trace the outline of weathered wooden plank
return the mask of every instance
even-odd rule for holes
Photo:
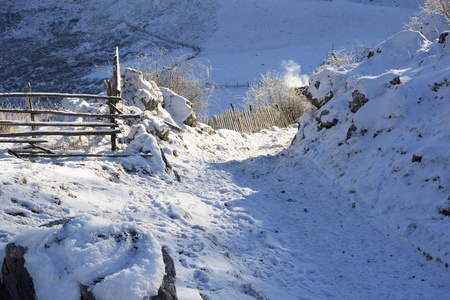
[[[171,123],[164,120],[163,121],[164,123],[170,127],[170,128],[175,129],[180,132],[182,132],[182,129],[179,127]]]
[[[20,139],[6,139],[0,138],[0,143],[44,143],[48,142],[47,140],[43,139],[24,138]]]
[[[234,130],[235,132],[234,123],[231,117],[230,112],[229,110],[225,110],[225,116],[228,124],[227,129],[232,130]]]
[[[94,99],[103,100],[120,101],[124,100],[120,97],[114,96],[83,94],[58,93],[38,93],[36,92],[30,93],[12,92],[10,93],[0,93],[0,98],[26,98],[30,97],[37,98],[71,98]]]
[[[45,152],[49,154],[56,154],[55,152],[49,149],[45,148],[44,147],[32,144],[33,145],[30,145],[23,148],[28,149],[37,149]]]
[[[30,131],[26,132],[6,133],[0,133],[0,137],[15,137],[38,136],[77,136],[100,135],[108,135],[121,133],[120,130],[115,129],[113,130],[86,130],[72,131],[68,130],[50,131]]]
[[[61,127],[118,127],[118,124],[114,123],[96,122],[38,122],[20,121],[4,120],[0,120],[0,126],[37,126],[46,127],[50,126]]]
[[[29,108],[30,110],[34,110],[32,99],[30,96],[28,99]],[[30,116],[31,121],[33,122],[35,121],[35,117],[34,113],[31,113]],[[28,83],[28,93],[31,93],[31,85],[32,84]],[[31,126],[32,128],[30,129],[34,130],[36,129],[35,126]],[[35,138],[34,136],[33,138]]]
[[[22,158],[21,155],[20,155],[16,152],[14,150],[8,149],[8,153],[11,155],[16,157],[17,158]]]
[[[31,113],[38,114],[46,114],[66,116],[80,117],[101,118],[107,118],[124,119],[131,118],[138,119],[142,117],[141,115],[136,115],[114,114],[105,114],[85,113],[81,113],[67,112],[51,110],[36,110],[30,111],[32,110],[10,109],[0,109],[0,112],[5,113],[23,113],[27,114]]]
[[[253,132],[253,125],[251,121],[251,119],[249,115],[249,110],[250,109],[246,108],[243,110],[243,114],[245,118],[247,125],[248,131],[246,132],[251,133]]]
[[[79,157],[97,157],[110,158],[127,157],[132,156],[134,155],[128,154],[107,154],[85,153],[60,153],[54,154],[42,153],[22,153],[18,154],[17,152],[15,153],[19,155],[19,158],[24,157],[30,157],[51,158],[58,158]],[[154,155],[150,154],[139,154],[140,156],[145,157],[151,157]]]
[[[120,69],[119,54],[119,50],[117,46],[116,48],[116,53],[113,59],[113,83],[112,90],[113,96],[117,96],[120,97],[121,95],[121,84]]]
[[[113,114],[117,113],[120,114],[124,114],[123,111],[122,111],[114,104],[109,101],[108,100],[107,104],[110,108],[110,113]]]

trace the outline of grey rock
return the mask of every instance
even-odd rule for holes
[[[322,130],[323,128],[328,129],[329,129],[334,126],[338,123],[338,119],[334,117],[332,121],[323,122],[321,118],[323,117],[321,116],[325,116],[330,114],[330,111],[328,110],[323,110],[318,118],[317,116],[316,119],[317,123],[318,121],[318,131]]]
[[[422,156],[416,155],[415,154],[412,156],[412,160],[410,161],[415,162],[421,162],[422,160]]]
[[[361,93],[358,90],[354,90],[352,93],[352,100],[349,104],[349,108],[351,112],[355,113],[365,104],[369,101],[365,96],[365,95]]]
[[[334,96],[333,91],[329,91],[323,98],[313,98],[311,93],[309,92],[306,93],[305,96],[308,101],[313,105],[319,109],[322,107],[331,100]]]
[[[400,77],[398,76],[396,77],[392,80],[390,82],[391,85],[399,85],[401,82]]]
[[[198,122],[198,121],[194,114],[191,114],[183,123],[187,125],[192,127],[196,127],[196,126]]]
[[[152,300],[177,300],[176,285],[176,272],[174,262],[167,251],[163,247],[162,250],[163,260],[165,264],[165,274],[161,285],[158,292],[159,294],[148,299]]]
[[[24,247],[11,243],[6,246],[5,256],[1,271],[2,277],[2,281],[0,285],[0,299],[9,300],[36,300],[37,298],[35,293],[33,281],[30,275],[24,266],[25,262],[24,255],[28,249]]]
[[[92,292],[88,290],[88,287],[82,284],[80,284],[80,290],[81,296],[80,300],[95,300],[95,297]]]
[[[448,35],[450,34],[450,31],[445,31],[441,33],[438,40],[438,43],[445,43],[446,40]]]
[[[346,142],[347,141],[351,138],[353,134],[357,129],[357,128],[353,123],[349,128],[347,132],[346,138]]]

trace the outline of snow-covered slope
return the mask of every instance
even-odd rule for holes
[[[317,166],[353,195],[356,208],[388,226],[393,233],[407,240],[438,261],[450,262],[450,220],[448,216],[450,206],[449,189],[450,130],[449,126],[450,104],[450,41],[448,37],[441,44],[438,40],[439,33],[450,29],[448,21],[442,16],[433,16],[424,32],[429,32],[428,37],[413,31],[402,31],[376,46],[363,62],[339,68],[332,66],[322,67],[311,76],[310,96],[317,107],[301,117],[299,130],[292,150],[315,162]]]
[[[237,107],[244,104],[241,98],[245,95],[247,82],[252,82],[268,71],[287,72],[284,62],[292,61],[301,67],[300,70],[291,75],[300,76],[300,72],[307,75],[324,60],[329,52],[345,47],[349,49],[360,43],[371,46],[375,45],[402,29],[403,24],[418,10],[418,2],[414,0],[408,1],[372,1],[340,0],[327,1],[309,0],[289,0],[273,1],[269,0],[257,1],[231,0],[222,2],[217,12],[217,26],[212,36],[200,45],[203,50],[200,56],[210,61],[213,68],[212,79],[219,85],[234,85],[239,84],[241,88],[231,88],[218,90],[219,98],[211,107],[211,115],[230,108],[230,101]]]
[[[332,49],[350,48],[359,42],[373,46],[401,29],[403,25],[417,10],[419,4],[414,0],[335,0],[331,1],[313,0],[250,1],[242,0],[223,1],[209,0],[182,1],[178,0],[160,1],[129,0],[109,1],[100,0],[88,1],[19,1],[4,1],[0,15],[0,41],[2,45],[0,52],[0,91],[23,91],[30,81],[34,91],[83,92],[100,92],[104,90],[103,81],[110,69],[110,63],[116,46],[120,46],[120,55],[123,63],[132,64],[135,60],[135,54],[152,52],[151,44],[173,50],[175,55],[180,52],[197,54],[210,61],[213,68],[212,80],[219,84],[246,84],[268,70],[285,71],[282,62],[292,60],[302,67],[302,72],[307,74],[320,64]],[[243,102],[235,95],[245,95],[245,89],[221,90],[217,100],[211,107],[213,114],[228,108],[231,101],[238,105]]]
[[[67,1],[57,2],[49,0],[40,1],[18,0],[18,1],[1,1],[2,9],[0,16],[0,39],[2,46],[0,53],[2,71],[0,75],[0,91],[13,91],[26,89],[26,82],[31,82],[34,91],[51,91],[68,92],[83,91],[100,92],[104,90],[102,80],[108,76],[109,64],[114,54],[115,47],[119,45],[122,62],[133,61],[137,53],[149,53],[153,46],[164,47],[171,49],[181,49],[185,52],[194,53],[199,52],[195,46],[209,37],[214,29],[216,10],[218,5],[216,0],[196,0],[192,1],[168,0],[164,1],[128,0],[111,1],[99,0]]]

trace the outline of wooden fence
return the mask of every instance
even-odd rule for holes
[[[50,136],[103,136],[107,135],[111,136],[111,151],[117,150],[116,138],[120,131],[115,119],[140,118],[139,115],[124,115],[117,106],[118,102],[122,101],[121,97],[83,94],[41,93],[1,93],[0,98],[28,98],[29,109],[5,108],[1,108],[0,113],[16,115],[29,115],[30,121],[24,121],[25,117],[13,117],[12,120],[0,120],[0,127],[13,127],[18,128],[27,127],[31,127],[31,130],[23,130],[15,132],[0,132],[0,143],[27,143],[32,144],[36,148],[35,144],[49,142],[41,137]],[[33,98],[42,98],[40,97],[53,98],[76,98],[104,100],[110,108],[110,114],[83,113],[55,110],[39,110],[33,109]],[[82,118],[83,121],[39,121],[35,120],[38,115],[73,117]],[[31,151],[26,151],[17,156],[30,156],[35,153]],[[38,130],[38,127],[52,127],[52,130]],[[64,130],[63,127],[77,127],[77,130]],[[86,119],[94,120],[96,121],[84,121]],[[49,149],[46,154],[51,154]]]
[[[257,132],[263,129],[267,129],[273,126],[286,127],[296,123],[299,118],[305,110],[305,106],[287,107],[266,107],[260,106],[256,108],[249,107],[242,110],[236,108],[231,104],[232,109],[224,111],[221,115],[215,115],[211,118],[202,120],[203,123],[207,124],[216,130],[219,129],[228,129],[243,133],[252,133]]]
[[[104,81],[108,96],[99,95],[83,94],[53,93],[31,93],[31,84],[28,84],[28,93],[0,93],[0,98],[8,98],[17,99],[26,98],[28,109],[10,108],[0,108],[0,112],[4,115],[13,115],[12,119],[8,119],[0,120],[0,127],[4,128],[9,127],[13,127],[17,129],[30,126],[31,130],[24,130],[0,132],[0,143],[26,143],[30,145],[21,150],[9,150],[9,153],[17,157],[41,156],[39,157],[52,156],[64,157],[77,156],[102,157],[107,156],[119,157],[125,155],[121,154],[101,154],[89,153],[83,154],[75,153],[60,153],[57,155],[55,151],[36,145],[36,144],[49,142],[43,137],[50,136],[111,136],[111,149],[113,152],[117,150],[117,135],[121,132],[117,127],[116,119],[140,118],[140,115],[126,115],[120,109],[118,105],[124,101],[120,96],[121,94],[120,71],[118,51],[116,47],[116,56],[114,57],[113,76],[113,81]],[[109,107],[109,114],[87,113],[83,113],[55,110],[35,110],[33,99],[37,98],[60,98],[95,99],[99,101],[104,101]],[[66,119],[57,121],[53,121],[35,120],[38,115],[73,117],[81,118],[82,121],[73,122]],[[38,127],[50,127],[52,130],[38,130]],[[66,130],[61,128],[76,127],[78,130]],[[29,115],[28,118],[16,115]],[[88,119],[91,121],[84,121]]]

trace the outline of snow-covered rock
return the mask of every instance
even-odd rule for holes
[[[187,99],[175,93],[169,89],[161,87],[160,89],[163,95],[164,99],[164,108],[172,117],[177,124],[177,125],[181,126],[185,124],[194,128],[197,124],[197,120],[192,108],[191,102]]]
[[[128,153],[136,154],[136,156],[128,157],[122,160],[122,164],[126,170],[131,171],[141,171],[147,174],[161,174],[166,170],[166,166],[162,156],[161,150],[158,144],[157,140],[153,135],[146,133],[140,135],[134,140],[130,144],[127,149]],[[151,154],[150,162],[146,159],[140,156],[141,153],[146,154]]]
[[[317,108],[305,113],[299,120],[299,131],[290,151],[299,153],[315,162],[331,177],[348,190],[360,211],[384,221],[391,230],[437,260],[450,262],[450,217],[444,213],[450,208],[449,192],[450,175],[448,171],[450,156],[450,134],[448,118],[450,114],[450,57],[448,42],[438,43],[437,34],[450,29],[449,23],[434,15],[427,26],[436,28],[436,34],[415,32],[408,30],[400,32],[375,47],[367,59],[362,62],[340,68],[325,65],[311,76],[311,84],[308,91]],[[432,22],[439,19],[435,27]]]
[[[21,233],[10,242],[26,250],[23,256],[25,260],[25,267],[33,280],[34,289],[38,299],[80,299],[82,291],[91,294],[97,299],[140,299],[157,295],[165,273],[165,268],[160,245],[150,233],[139,230],[134,224],[126,223],[114,224],[104,219],[85,215],[74,218],[68,218],[60,222],[55,222],[36,228],[31,228]]]
[[[419,30],[428,40],[433,41],[438,38],[441,33],[446,30],[448,30],[450,22],[446,17],[440,14],[433,14],[426,19],[421,22]]]
[[[125,68],[122,72],[121,76],[123,85],[122,88],[122,97],[130,102],[126,105],[136,106],[142,110],[155,110],[163,101],[162,93],[157,86],[155,82],[144,79],[143,73],[134,69],[129,68]]]

